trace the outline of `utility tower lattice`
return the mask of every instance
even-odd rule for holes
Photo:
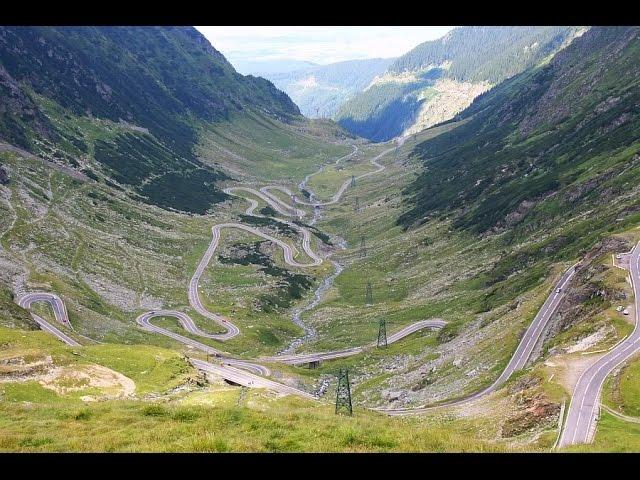
[[[365,242],[365,238],[362,234],[361,236],[360,249],[360,256],[362,257],[366,257],[367,254]]]
[[[245,400],[248,388],[246,386],[242,386],[240,392],[239,396],[237,400],[236,406],[241,406]]]
[[[371,283],[367,282],[365,294],[365,305],[373,305],[372,288]]]
[[[350,185],[351,187],[355,187],[356,185],[356,180],[355,175],[352,175],[351,179],[351,183]]]
[[[388,343],[387,344],[386,325],[386,319],[382,318],[379,323],[379,329],[377,343],[377,347],[387,347]]]
[[[350,386],[348,375],[348,369],[344,368],[341,368],[338,374],[338,381],[336,397],[336,407],[335,412],[336,414],[343,413],[350,416],[353,414],[351,397]]]

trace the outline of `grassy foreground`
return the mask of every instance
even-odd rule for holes
[[[477,438],[478,421],[454,420],[447,417],[392,418],[357,407],[354,417],[335,416],[331,403],[317,403],[291,397],[277,398],[267,392],[252,390],[244,391],[221,382],[205,385],[181,355],[163,348],[137,345],[100,345],[74,348],[66,346],[42,332],[15,330],[0,327],[0,451],[193,451],[200,452],[257,451],[262,452],[295,451],[497,451],[506,448]],[[65,387],[75,386],[75,391],[62,393],[53,389],[32,371],[16,376],[16,365],[35,364],[49,358],[53,369],[66,368],[69,372],[90,365],[100,365],[124,374],[135,383],[135,393],[119,399],[82,400],[80,393],[100,393],[98,389],[71,383],[72,377],[65,378]]]
[[[286,451],[329,452],[343,451],[366,452],[394,451],[401,452],[500,451],[504,448],[474,439],[469,433],[469,425],[460,425],[455,430],[445,423],[413,418],[409,419],[388,418],[372,412],[358,410],[354,417],[335,416],[330,405],[319,407],[306,401],[288,398],[273,399],[252,391],[246,395],[248,406],[236,406],[239,395],[237,390],[205,391],[198,394],[201,401],[206,399],[210,404],[198,405],[186,400],[152,404],[133,401],[108,401],[90,405],[62,402],[1,402],[0,407],[0,451],[165,451],[225,452],[230,451],[275,452]]]

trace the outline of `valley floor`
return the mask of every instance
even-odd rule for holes
[[[422,330],[389,346],[326,362],[313,369],[274,362],[266,363],[274,380],[319,396],[320,403],[231,385],[212,375],[208,382],[186,359],[208,357],[167,337],[139,328],[134,319],[145,311],[176,309],[193,317],[201,331],[222,333],[220,324],[190,308],[186,286],[211,240],[211,226],[229,221],[248,223],[298,248],[295,262],[309,263],[296,228],[274,219],[278,204],[292,204],[285,192],[273,190],[270,203],[252,193],[242,195],[256,204],[234,197],[204,216],[186,215],[136,203],[110,188],[78,180],[15,153],[2,153],[3,162],[12,168],[16,182],[2,189],[0,236],[3,283],[18,296],[33,290],[56,292],[65,302],[73,329],[67,332],[83,345],[71,348],[35,329],[26,312],[17,310],[8,294],[0,306],[0,450],[13,451],[548,451],[557,443],[559,422],[568,403],[576,374],[587,366],[583,354],[608,348],[630,332],[631,326],[612,305],[578,313],[588,320],[546,332],[534,357],[545,359],[514,375],[505,387],[474,404],[435,410],[420,416],[388,417],[367,407],[406,408],[462,397],[490,385],[505,367],[523,333],[570,262],[534,266],[529,273],[494,282],[489,276],[504,254],[499,236],[479,238],[452,229],[448,218],[435,218],[405,232],[395,222],[404,209],[401,192],[419,170],[411,155],[415,144],[452,126],[439,127],[408,138],[403,145],[330,144],[322,160],[301,146],[296,152],[308,162],[294,172],[287,168],[293,156],[263,175],[251,172],[262,138],[254,138],[234,153],[230,148],[249,127],[239,124],[232,136],[210,131],[202,148],[217,148],[229,158],[241,155],[242,185],[259,190],[264,178],[298,193],[298,182],[324,165],[304,186],[316,201],[327,202],[345,181],[349,184],[339,201],[316,210],[303,206],[308,215],[299,221],[310,230],[309,248],[339,265],[339,274],[323,289],[319,301],[294,323],[291,315],[313,301],[315,291],[337,268],[327,261],[305,268],[292,267],[282,250],[249,233],[232,228],[221,232],[220,245],[199,282],[203,308],[229,319],[241,332],[224,343],[183,329],[171,315],[153,320],[154,324],[244,360],[273,355],[287,349],[302,353],[350,348],[375,342],[383,318],[389,335],[417,321],[442,318],[447,325],[440,330]],[[597,281],[630,305],[633,294],[623,271],[611,265],[611,252],[640,238],[635,230],[618,234],[619,244],[595,252],[561,310],[563,319],[576,314],[578,290]],[[634,418],[633,363],[607,384],[604,404]],[[619,449],[615,434],[621,428],[636,442],[634,422],[603,412],[594,444],[572,448],[583,450]],[[335,371],[349,367],[355,411],[353,418],[334,415]],[[52,312],[41,304],[32,310],[54,324]],[[385,174],[366,175],[377,170],[370,160],[378,158]],[[277,141],[292,142],[290,132]],[[268,135],[256,127],[254,136]],[[286,169],[291,177],[278,177]]]

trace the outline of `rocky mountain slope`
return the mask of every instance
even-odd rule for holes
[[[336,120],[344,127],[352,132],[375,141],[384,141],[399,135],[408,135],[449,119],[469,105],[476,96],[502,81],[538,63],[557,51],[584,30],[576,27],[465,27],[455,29],[440,39],[423,43],[393,62],[384,74],[377,76],[368,87],[343,105],[336,115]]]
[[[638,221],[638,179],[640,172],[640,88],[640,30],[636,27],[602,27],[592,29],[555,56],[548,64],[516,76],[478,98],[473,105],[454,119],[460,125],[416,147],[413,154],[424,162],[424,171],[406,191],[406,201],[411,207],[398,221],[406,228],[438,216],[452,218],[454,228],[486,236],[501,233],[505,247],[529,238],[530,246],[516,255],[506,255],[494,269],[495,279],[505,278],[539,259],[547,261],[574,258],[603,236]]]
[[[220,53],[196,30],[190,27],[0,27],[0,140],[57,162],[85,170],[89,176],[97,176],[96,170],[150,202],[166,207],[202,213],[212,203],[223,198],[222,193],[202,185],[211,185],[225,176],[199,161],[194,152],[200,129],[208,124],[228,121],[233,114],[250,110],[284,121],[299,117],[299,110],[289,98],[265,79],[239,75]]]

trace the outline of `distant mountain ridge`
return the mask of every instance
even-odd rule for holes
[[[302,113],[309,118],[333,118],[342,104],[353,96],[367,87],[376,75],[382,74],[395,58],[375,58],[370,59],[345,61],[326,65],[319,65],[288,72],[276,73],[265,73],[264,76],[273,82],[277,87],[286,92],[299,107]]]
[[[463,27],[454,29],[440,39],[423,43],[397,59],[390,65],[386,72],[375,79],[371,86],[342,105],[335,118],[345,129],[375,141],[384,141],[399,135],[410,134],[449,119],[458,112],[467,107],[476,96],[502,81],[542,61],[567,44],[581,29],[577,27]]]
[[[320,65],[313,62],[291,59],[281,59],[279,60],[258,60],[254,61],[244,60],[238,60],[232,62],[237,71],[244,74],[249,75],[261,76],[267,78],[268,75],[273,74],[277,74],[291,72],[315,67]]]

